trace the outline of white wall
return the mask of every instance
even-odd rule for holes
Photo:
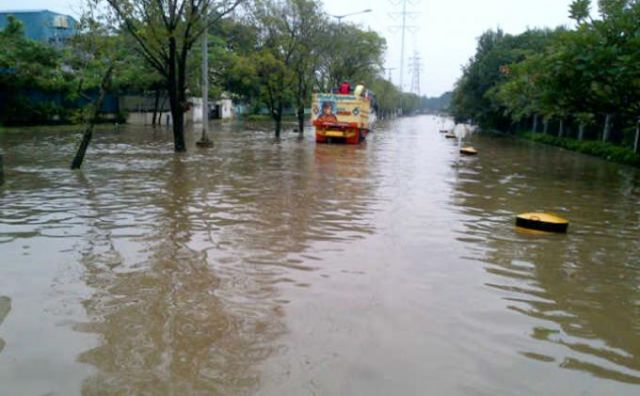
[[[153,113],[151,112],[129,112],[127,118],[127,124],[138,125],[152,125]],[[159,125],[171,125],[171,112],[161,112],[156,116],[159,117]]]

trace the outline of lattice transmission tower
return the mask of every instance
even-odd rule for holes
[[[400,90],[404,92],[404,79],[405,43],[406,31],[414,33],[418,30],[418,26],[408,24],[408,18],[414,17],[420,13],[418,12],[408,11],[408,5],[416,5],[420,0],[390,0],[391,4],[395,6],[401,6],[403,11],[390,13],[391,17],[399,17],[401,20],[401,24],[390,26],[391,30],[398,29],[401,31],[401,47],[399,79],[400,85]]]
[[[414,56],[409,59],[410,63],[410,72],[412,77],[411,84],[411,89],[410,91],[418,95],[421,95],[420,84],[421,72],[423,67],[421,58],[418,52],[414,50]]]

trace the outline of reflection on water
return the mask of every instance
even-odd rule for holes
[[[5,296],[0,296],[0,326],[8,315],[11,309],[11,300],[9,297]],[[6,344],[4,340],[0,337],[0,354],[4,348]]]
[[[262,132],[223,133],[213,149],[175,156],[170,152],[170,137],[133,130],[131,134],[106,133],[94,143],[82,173],[68,174],[62,158],[57,162],[28,162],[28,152],[53,150],[50,144],[35,147],[34,140],[8,136],[10,162],[26,163],[11,168],[8,187],[3,197],[2,242],[12,247],[37,235],[72,239],[82,270],[84,320],[74,319],[74,331],[94,336],[98,343],[79,354],[78,361],[97,369],[81,386],[82,394],[244,394],[253,392],[260,384],[257,366],[281,347],[277,340],[286,330],[282,321],[287,300],[278,291],[282,284],[304,289],[310,285],[296,281],[295,271],[314,271],[318,258],[305,253],[310,241],[333,242],[336,247],[372,233],[366,207],[374,181],[367,179],[366,151],[357,147],[315,147],[310,141],[286,140],[277,144]],[[72,143],[68,138],[55,135],[45,137],[62,145],[64,153]]]
[[[315,145],[311,135],[272,140],[271,133],[246,125],[216,124],[213,149],[197,151],[191,140],[188,154],[174,155],[170,131],[139,128],[98,132],[81,173],[66,170],[78,135],[49,131],[0,134],[0,146],[5,158],[6,184],[0,188],[0,293],[0,354],[0,384],[12,394],[149,394],[170,395],[251,394],[274,395],[325,394],[636,394],[640,371],[640,172],[556,149],[507,139],[477,136],[466,138],[480,152],[477,157],[458,157],[456,144],[439,134],[439,120],[421,117],[384,124],[362,146]],[[514,214],[536,210],[559,212],[572,221],[568,235],[531,235],[513,230]]]
[[[137,229],[148,229],[147,233],[139,237],[140,248],[138,260],[128,261],[119,253],[113,227],[102,219],[110,213],[110,203],[101,201],[101,194],[89,188],[89,203],[95,211],[83,254],[82,264],[86,266],[85,282],[96,292],[83,303],[91,321],[76,326],[76,330],[99,334],[103,340],[100,346],[84,353],[78,358],[99,368],[99,373],[83,383],[83,394],[157,394],[234,393],[254,387],[258,380],[251,366],[271,353],[269,343],[278,334],[278,307],[268,301],[273,293],[262,293],[263,302],[249,305],[228,303],[220,296],[221,282],[205,252],[188,246],[199,227],[191,223],[189,211],[195,206],[192,195],[195,180],[179,157],[167,163],[166,186],[154,197],[147,223],[138,223]],[[130,213],[133,223],[146,217]]]
[[[486,284],[500,291],[509,309],[537,319],[535,327],[530,330],[530,338],[559,345],[546,355],[543,347],[520,351],[524,356],[564,368],[589,372],[598,377],[640,385],[640,252],[640,207],[636,204],[638,196],[638,172],[547,147],[509,141],[478,139],[482,155],[459,171],[453,198],[467,216],[461,238],[474,242],[472,251],[481,258],[488,273],[495,276]],[[572,224],[567,235],[539,235],[515,232],[508,226],[515,214],[535,210],[558,212],[570,217]]]

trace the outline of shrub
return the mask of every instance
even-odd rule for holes
[[[581,141],[569,138],[561,138],[554,136],[537,133],[525,132],[517,134],[520,137],[537,142],[561,147],[568,150],[599,157],[611,161],[624,164],[636,166],[640,166],[640,156],[633,151],[632,149],[598,141]]]

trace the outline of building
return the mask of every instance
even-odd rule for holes
[[[48,10],[10,10],[6,11],[0,10],[0,29],[4,29],[8,24],[8,17],[13,16],[23,24],[25,35],[27,38],[57,46],[62,46],[77,32],[78,24],[76,20],[70,16],[56,13]]]

